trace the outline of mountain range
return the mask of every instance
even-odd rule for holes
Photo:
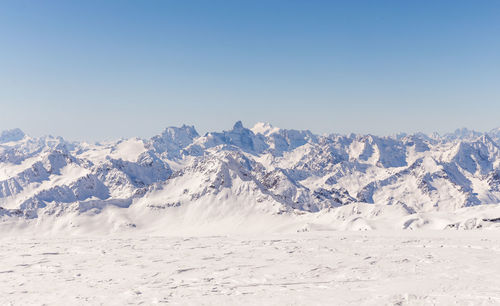
[[[222,213],[227,214],[258,211],[268,215],[319,213],[342,207],[355,207],[360,203],[377,206],[392,206],[410,215],[419,213],[456,211],[465,207],[500,203],[500,128],[484,133],[463,129],[445,135],[403,134],[382,137],[371,135],[349,134],[317,135],[309,131],[281,129],[266,123],[257,123],[253,128],[247,128],[238,120],[230,130],[199,135],[194,126],[168,127],[160,134],[148,139],[133,138],[92,144],[80,142],[67,141],[60,137],[30,137],[17,128],[0,133],[0,217],[3,221],[16,220],[33,220],[45,216],[59,217],[69,214],[97,215],[109,207],[129,211],[136,215],[149,211],[158,214],[175,214],[176,209],[197,210],[197,218],[212,217]]]

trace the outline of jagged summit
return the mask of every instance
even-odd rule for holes
[[[239,130],[240,130],[244,129],[242,121],[238,121],[234,123],[233,129],[234,131]]]
[[[157,152],[165,155],[169,159],[178,159],[182,158],[183,152],[187,147],[193,143],[193,141],[199,137],[199,135],[194,126],[183,125],[180,127],[168,127],[159,135],[152,137],[145,146],[152,147]]]

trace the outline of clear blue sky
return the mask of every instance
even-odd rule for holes
[[[500,1],[216,1],[32,1],[0,1],[0,129],[18,127],[33,135],[52,134],[72,139],[97,140],[133,136],[150,137],[169,125],[194,124],[200,132],[229,129],[237,119],[249,127],[258,121],[267,121],[281,127],[307,129],[320,133],[330,132],[388,134],[400,131],[445,132],[463,126],[479,130],[488,130],[500,125]]]

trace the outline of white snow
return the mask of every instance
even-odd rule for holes
[[[500,237],[497,232],[418,231],[414,232],[341,232],[330,232],[221,236],[188,236],[180,237],[123,235],[117,236],[55,237],[48,238],[11,236],[2,238],[0,269],[0,305],[123,305],[127,304],[222,305],[469,305],[498,305],[500,301],[500,255]]]
[[[54,137],[31,138],[17,129],[0,133],[0,279],[0,305],[53,304],[103,304],[110,305],[167,303],[178,304],[353,305],[491,305],[500,304],[499,278],[500,206],[500,154],[498,130],[482,133],[461,129],[452,134],[427,136],[422,134],[381,137],[370,135],[315,135],[308,131],[285,130],[260,122],[249,130],[238,121],[231,130],[198,135],[193,126],[170,127],[150,139],[133,138],[94,144],[70,142]]]
[[[146,150],[143,140],[136,138],[120,141],[111,151],[110,157],[117,159],[120,159],[133,162],[137,161],[140,154],[144,153]]]
[[[252,132],[256,134],[260,134],[259,133],[265,136],[269,136],[271,134],[279,132],[280,129],[271,125],[270,123],[264,122],[258,122],[251,128]]]

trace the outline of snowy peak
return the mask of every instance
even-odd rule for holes
[[[497,144],[487,135],[482,135],[473,140],[465,140],[459,141],[451,151],[452,161],[454,162],[464,170],[474,174],[474,173],[478,172],[484,175],[493,170],[496,161],[498,163],[500,156],[500,150]]]
[[[487,133],[498,145],[500,145],[500,127],[495,129],[494,129]]]
[[[182,157],[183,150],[191,144],[192,144],[195,139],[199,137],[199,135],[194,126],[184,125],[180,127],[168,127],[159,135],[152,137],[149,142],[149,146],[153,147],[156,151],[160,153],[164,153],[170,159],[177,159]]]
[[[25,134],[23,131],[17,128],[13,129],[7,130],[1,132],[0,135],[0,143],[2,143],[13,142],[22,140],[26,135]]]
[[[277,127],[272,126],[270,123],[264,122],[259,122],[255,124],[251,129],[254,134],[261,134],[265,136],[268,136],[272,134],[277,133],[281,130]]]
[[[234,125],[232,130],[224,131],[220,133],[216,132],[208,133],[197,141],[198,144],[205,148],[210,148],[221,145],[227,145],[234,146],[242,150],[242,151],[254,154],[260,154],[265,151],[268,147],[265,141],[265,137],[262,135],[256,135],[249,129],[244,127],[241,121],[237,121]]]
[[[452,133],[444,134],[443,138],[448,140],[461,139],[471,139],[479,137],[482,133],[472,130],[466,129],[468,128],[462,127],[464,128],[457,129]]]
[[[153,137],[153,139],[160,139],[166,143],[172,143],[182,147],[189,145],[195,138],[200,137],[194,126],[184,125],[180,127],[168,127],[158,136]]]
[[[487,133],[490,135],[497,136],[500,136],[500,127],[493,129]]]

